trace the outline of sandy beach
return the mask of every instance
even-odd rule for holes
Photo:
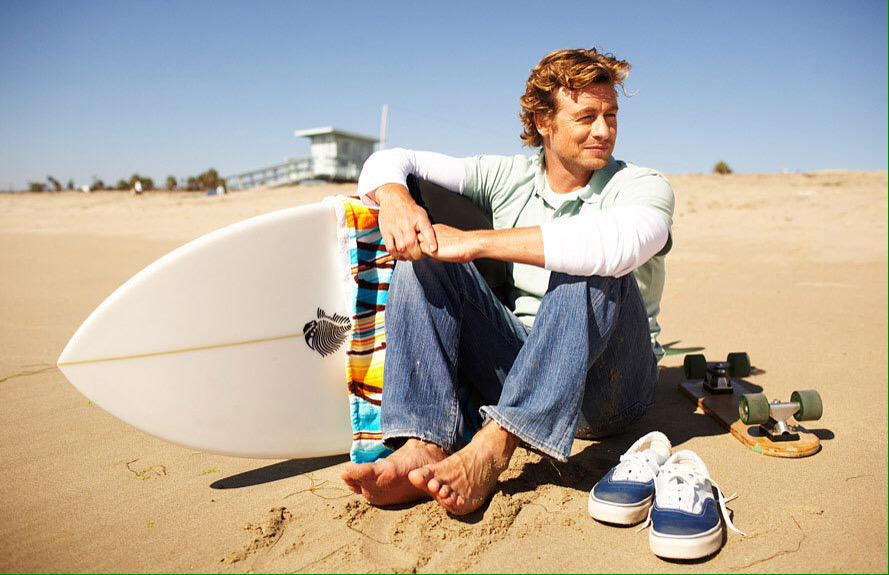
[[[818,388],[824,400],[824,418],[810,426],[824,437],[822,452],[799,461],[770,458],[746,449],[678,392],[683,355],[671,354],[662,362],[656,407],[628,432],[601,442],[577,441],[571,461],[561,464],[520,449],[489,505],[464,519],[451,518],[432,502],[391,509],[376,509],[348,491],[339,479],[345,456],[306,461],[245,460],[197,452],[150,437],[107,414],[74,389],[54,365],[63,346],[88,314],[120,284],[163,254],[200,235],[251,216],[355,191],[354,184],[241,191],[221,197],[159,192],[134,196],[124,192],[0,194],[0,475],[0,571],[101,572],[613,572],[844,572],[887,571],[887,172],[826,172],[782,175],[684,175],[670,177],[678,201],[661,318],[663,343],[675,351],[697,347],[716,359],[732,351],[748,351],[757,370],[750,379],[783,400],[795,389]],[[676,447],[696,450],[725,492],[740,495],[728,505],[746,537],[730,534],[722,551],[702,563],[670,563],[651,555],[646,533],[600,525],[586,514],[587,492],[638,436],[655,428],[666,433]]]

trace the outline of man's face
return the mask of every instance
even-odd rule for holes
[[[607,165],[616,144],[618,103],[615,89],[610,84],[593,84],[586,88],[573,93],[561,88],[556,95],[557,105],[555,113],[549,117],[538,116],[536,120],[538,130],[544,138],[544,146],[548,159],[554,154],[568,168],[590,171],[602,169]]]

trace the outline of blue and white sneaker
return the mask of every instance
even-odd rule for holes
[[[657,476],[654,502],[649,515],[651,526],[649,538],[651,548],[656,556],[671,559],[698,559],[715,553],[722,545],[724,530],[720,516],[732,531],[745,535],[732,524],[726,505],[734,496],[727,499],[712,479],[706,466],[697,454],[687,449],[672,455],[661,467]],[[718,500],[714,498],[713,487],[716,487]]]
[[[620,463],[614,467],[594,486],[589,495],[588,508],[589,514],[598,521],[623,525],[631,525],[644,521],[649,511],[655,490],[655,480],[661,466],[670,457],[671,445],[668,438],[661,432],[655,431],[647,434],[636,441],[620,458]]]

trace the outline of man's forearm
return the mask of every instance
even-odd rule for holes
[[[543,267],[545,262],[543,238],[540,226],[535,227],[519,228],[500,230],[480,230],[469,232],[475,236],[477,258],[485,258],[514,263],[519,263]]]
[[[403,200],[409,200],[414,203],[409,191],[406,187],[399,184],[385,184],[367,194],[368,198],[381,207],[387,196],[393,196]]]

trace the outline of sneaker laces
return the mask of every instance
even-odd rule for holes
[[[622,478],[631,474],[636,470],[638,477],[634,478],[643,483],[655,479],[658,473],[658,467],[656,462],[654,462],[652,457],[644,452],[630,452],[620,456],[618,468],[623,468],[619,475],[616,468],[614,475]]]
[[[736,493],[726,497],[716,482],[691,469],[687,466],[671,464],[665,464],[659,472],[662,481],[672,487],[667,493],[667,502],[669,507],[676,508],[692,513],[699,488],[706,488],[706,481],[716,488],[721,515],[727,526],[733,531],[743,536],[747,536],[733,524],[726,504],[738,497]],[[636,532],[642,531],[650,525],[653,506],[649,508],[646,520]]]

